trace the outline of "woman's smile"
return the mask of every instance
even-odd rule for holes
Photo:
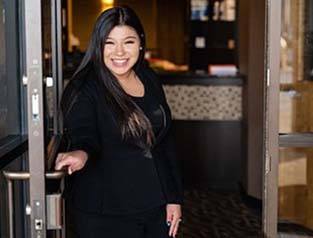
[[[126,67],[129,59],[112,59],[112,64],[116,67]]]

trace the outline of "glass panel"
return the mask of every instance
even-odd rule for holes
[[[14,201],[13,204],[15,217],[14,215],[14,227],[15,237],[21,237],[25,238],[29,237],[24,233],[26,226],[25,219],[25,215],[26,197],[25,190],[27,186],[27,182],[23,181],[14,181],[13,190]],[[0,197],[0,238],[5,238],[9,237],[8,223],[9,221],[8,210],[7,187],[7,183],[1,169],[0,174],[0,192],[1,190]],[[10,171],[23,171],[24,167],[23,164],[28,155],[24,154],[17,158],[9,164],[3,168],[3,170]]]
[[[313,5],[312,1],[302,0],[282,0],[282,21],[281,44],[281,70],[280,79],[281,85],[280,90],[280,133],[303,132],[313,132],[313,46],[313,24],[312,22],[313,18],[312,11]]]
[[[4,13],[5,13],[4,9],[4,5],[3,1],[0,1],[0,50],[1,48],[0,55],[0,138],[2,138],[7,135],[6,128],[5,129],[8,108],[7,107],[7,96],[6,77],[6,61],[5,32],[5,28],[4,21],[1,19],[4,19]]]
[[[52,51],[51,47],[52,35],[51,28],[52,24],[51,17],[51,1],[45,0],[41,2],[42,4],[42,12],[43,12],[42,16],[43,32],[42,30],[43,38],[42,46],[43,48],[43,57],[44,55],[43,62],[43,73],[44,77],[52,77]],[[47,141],[47,143],[50,139],[51,134],[53,134],[53,122],[54,124],[53,115],[55,109],[54,106],[54,87],[44,87],[44,96],[43,94],[45,105],[45,116],[46,120],[45,122]],[[55,86],[55,81],[54,84]]]
[[[0,139],[12,134],[20,134],[20,90],[19,86],[20,72],[20,60],[18,46],[19,45],[18,38],[18,12],[17,1],[7,0],[0,0],[0,72]]]
[[[295,231],[295,227],[302,229],[304,231],[309,232],[307,229],[313,230],[313,173],[310,171],[313,171],[313,148],[280,148],[279,176],[278,180],[279,186],[279,207],[278,212],[279,216],[280,226],[286,232]]]
[[[282,0],[282,20],[281,45],[280,80],[280,106],[279,133],[298,133],[313,132],[313,13],[313,2],[309,0]],[[295,233],[313,236],[313,147],[311,148],[280,148],[279,175],[279,197],[278,206],[279,224],[278,228],[283,233]]]

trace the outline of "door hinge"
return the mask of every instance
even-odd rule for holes
[[[270,85],[270,68],[267,68],[266,78],[267,86],[268,88]]]
[[[269,156],[266,156],[265,167],[265,173],[268,174],[271,170],[271,156],[267,155]]]
[[[27,86],[28,81],[28,77],[25,75],[23,75],[22,78],[22,84],[25,86]]]
[[[51,77],[48,77],[44,78],[44,80],[47,88],[48,87],[53,87],[53,78]]]
[[[5,9],[2,9],[2,21],[4,25],[5,23],[5,17],[6,19],[5,13]]]
[[[29,215],[27,216],[31,215],[32,208],[31,207],[28,203],[25,208],[26,215]]]

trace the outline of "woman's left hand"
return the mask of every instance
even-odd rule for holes
[[[169,235],[169,236],[176,237],[177,232],[178,230],[179,224],[182,220],[181,219],[182,216],[181,205],[177,204],[167,204],[166,208],[167,218],[167,224],[170,224]]]

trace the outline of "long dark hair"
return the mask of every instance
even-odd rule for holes
[[[122,7],[114,7],[102,12],[96,21],[88,48],[84,57],[80,65],[74,74],[72,80],[78,78],[92,67],[101,83],[103,87],[105,99],[112,111],[113,111],[119,125],[123,139],[132,137],[137,138],[143,138],[147,145],[152,145],[154,138],[154,136],[151,124],[149,120],[142,111],[125,92],[116,78],[105,65],[103,59],[103,51],[105,42],[109,34],[114,27],[123,25],[132,27],[138,35],[140,40],[140,50],[139,57],[133,69],[136,73],[143,66],[145,50],[145,35],[143,27],[136,13],[129,7],[124,6]],[[61,101],[61,108],[64,116],[70,109],[70,103],[73,99],[73,95],[69,96],[65,93]]]

